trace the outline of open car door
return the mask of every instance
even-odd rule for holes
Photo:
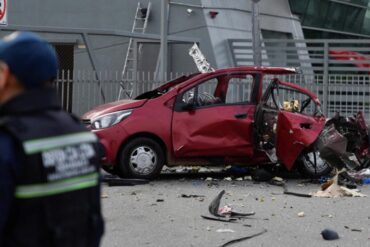
[[[266,152],[272,161],[275,159],[283,163],[288,170],[292,169],[296,160],[302,153],[302,151],[310,147],[318,137],[325,124],[325,119],[321,112],[320,103],[316,95],[305,89],[291,83],[281,81],[275,78],[271,82],[256,110],[256,123],[254,132],[254,136],[256,141],[255,145]]]

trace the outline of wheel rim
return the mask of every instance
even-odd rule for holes
[[[314,173],[321,173],[325,171],[327,169],[328,165],[326,161],[321,158],[318,151],[314,152],[311,152],[304,155],[304,157],[303,162],[304,162],[306,167],[312,171]]]
[[[140,175],[147,175],[154,171],[155,168],[157,163],[157,155],[152,148],[151,148],[147,146],[141,146],[136,148],[131,152],[129,165],[130,165],[132,171]]]

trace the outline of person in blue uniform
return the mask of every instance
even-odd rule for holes
[[[14,32],[0,41],[0,247],[12,246],[21,247],[43,246],[84,247],[99,246],[104,226],[101,210],[100,199],[100,186],[98,140],[94,134],[86,130],[77,118],[62,110],[52,83],[56,78],[58,67],[57,57],[54,49],[44,40],[32,32]]]

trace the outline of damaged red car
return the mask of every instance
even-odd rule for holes
[[[277,79],[282,75],[297,73],[294,69],[287,68],[251,67],[239,67],[218,70],[206,73],[197,73],[175,79],[153,90],[140,95],[133,100],[125,100],[102,105],[83,115],[83,121],[99,138],[105,150],[104,169],[121,176],[140,178],[154,178],[159,174],[163,166],[190,165],[217,165],[274,166],[282,166],[288,170],[297,169],[306,175],[317,178],[330,172],[332,168],[321,159],[314,144],[325,125],[325,119],[320,108],[320,102],[315,94],[297,85]]]

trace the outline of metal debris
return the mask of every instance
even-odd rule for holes
[[[181,197],[184,198],[203,198],[206,196],[202,195],[190,194],[181,194]]]
[[[236,222],[238,220],[235,218],[223,218],[213,217],[201,215],[202,218],[205,219],[215,221],[225,222],[232,223]]]
[[[225,247],[233,244],[236,243],[246,240],[256,237],[263,234],[267,232],[267,231],[265,228],[264,230],[258,233],[248,236],[232,240],[222,245],[221,246],[221,247]]]
[[[306,197],[308,198],[313,196],[309,194],[298,193],[296,192],[292,192],[288,191],[287,187],[286,186],[286,185],[283,186],[284,190],[284,194],[296,196],[301,197]]]
[[[210,204],[208,209],[209,209],[210,214],[211,214],[217,217],[225,217],[225,216],[241,218],[239,217],[246,217],[251,216],[256,214],[254,212],[244,213],[234,212],[229,206],[225,206],[222,208],[220,208],[220,202],[222,198],[222,197],[225,193],[225,190],[222,190],[213,200]]]
[[[209,211],[212,215],[217,216],[221,216],[218,213],[220,203],[221,199],[225,192],[225,190],[222,190],[213,200],[210,204],[208,210],[209,208]]]

